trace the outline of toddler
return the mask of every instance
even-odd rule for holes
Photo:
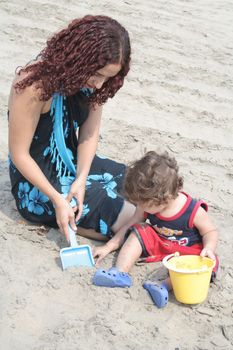
[[[136,206],[135,214],[129,220],[105,245],[94,250],[94,257],[97,258],[96,265],[98,266],[104,257],[111,252],[117,249],[123,244],[118,256],[115,266],[108,270],[98,269],[93,278],[93,283],[98,286],[113,287],[131,287],[132,281],[129,272],[139,257],[143,256],[146,262],[161,261],[166,255],[178,252],[182,255],[199,255],[216,260],[216,264],[212,275],[214,279],[218,265],[218,260],[215,254],[218,238],[218,233],[207,212],[208,208],[205,202],[191,198],[188,194],[182,191],[183,179],[179,176],[177,162],[166,152],[161,154],[151,151],[146,153],[144,157],[136,161],[127,169],[124,187],[125,197]],[[150,294],[155,304],[159,307],[165,306],[168,301],[168,293],[172,288],[170,279],[168,278],[161,283],[146,281],[143,286]]]

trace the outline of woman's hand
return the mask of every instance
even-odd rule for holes
[[[78,178],[72,184],[70,188],[70,190],[66,199],[69,204],[73,197],[74,198],[77,200],[77,206],[73,208],[73,209],[75,213],[78,209],[78,212],[76,216],[75,219],[76,223],[81,217],[83,209],[83,204],[85,193],[85,187],[86,183],[85,181]]]
[[[96,258],[97,258],[95,264],[96,267],[100,267],[99,266],[102,261],[112,250],[107,244],[104,245],[99,247],[95,247],[93,250],[93,257]]]
[[[60,229],[65,235],[68,242],[69,242],[69,240],[68,226],[69,224],[74,231],[76,231],[77,230],[75,222],[75,214],[74,212],[75,208],[72,208],[65,198],[61,195],[58,200],[54,203],[56,215],[56,220],[58,225]]]

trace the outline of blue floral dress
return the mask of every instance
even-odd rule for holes
[[[70,187],[75,178],[75,169],[77,162],[77,151],[78,141],[76,135],[78,128],[84,123],[88,116],[88,112],[89,108],[87,103],[90,92],[86,89],[81,89],[77,94],[67,97],[63,97],[59,95],[54,95],[50,111],[41,115],[31,144],[30,151],[31,155],[47,178],[57,191],[65,195],[69,192]],[[83,214],[77,225],[87,229],[91,228],[107,236],[111,236],[111,227],[116,220],[122,208],[124,200],[120,193],[125,171],[125,165],[106,158],[101,156],[96,155],[92,163],[90,171],[87,178]],[[13,195],[15,199],[17,208],[20,214],[29,221],[55,227],[57,227],[54,206],[47,196],[41,192],[27,180],[23,176],[16,168],[10,158],[9,165],[9,170]],[[60,102],[61,104],[61,124],[57,119],[57,112]],[[56,120],[62,134],[61,137],[56,134]],[[61,155],[64,150],[70,163],[66,163]],[[59,140],[64,137],[64,145],[59,144]]]

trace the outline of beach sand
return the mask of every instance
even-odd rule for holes
[[[233,2],[229,0],[196,0],[94,1],[14,0],[9,2],[1,0],[0,5],[1,28],[0,33],[1,50],[0,63],[0,220],[0,289],[0,348],[6,350],[51,350],[80,349],[105,350],[109,349],[134,350],[145,349],[194,350],[233,349],[232,287],[233,283],[232,252],[233,180],[233,117],[233,62],[232,25]],[[152,276],[165,274],[161,262],[134,266],[132,273],[134,284],[130,289],[108,289],[94,287],[90,281],[95,269],[78,268],[62,272],[59,257],[59,250],[67,244],[57,230],[32,225],[24,221],[17,212],[11,195],[7,161],[7,98],[16,67],[25,64],[36,56],[43,47],[48,36],[66,26],[71,19],[86,14],[104,14],[114,17],[127,27],[132,40],[132,66],[123,88],[104,108],[99,149],[100,153],[120,161],[129,162],[143,155],[146,150],[167,150],[177,158],[185,183],[184,190],[196,197],[200,197],[208,203],[210,215],[218,227],[220,236],[218,251],[221,264],[216,282],[210,286],[207,300],[203,304],[190,306],[178,303],[172,293],[167,308],[158,309],[142,286],[143,281]],[[105,259],[103,266],[110,267],[116,256],[116,252]],[[80,242],[95,245],[100,243],[81,238]]]

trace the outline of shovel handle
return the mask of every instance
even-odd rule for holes
[[[70,246],[73,247],[78,247],[77,241],[76,238],[76,234],[74,230],[69,226],[71,225],[68,225],[68,230],[69,236]]]

